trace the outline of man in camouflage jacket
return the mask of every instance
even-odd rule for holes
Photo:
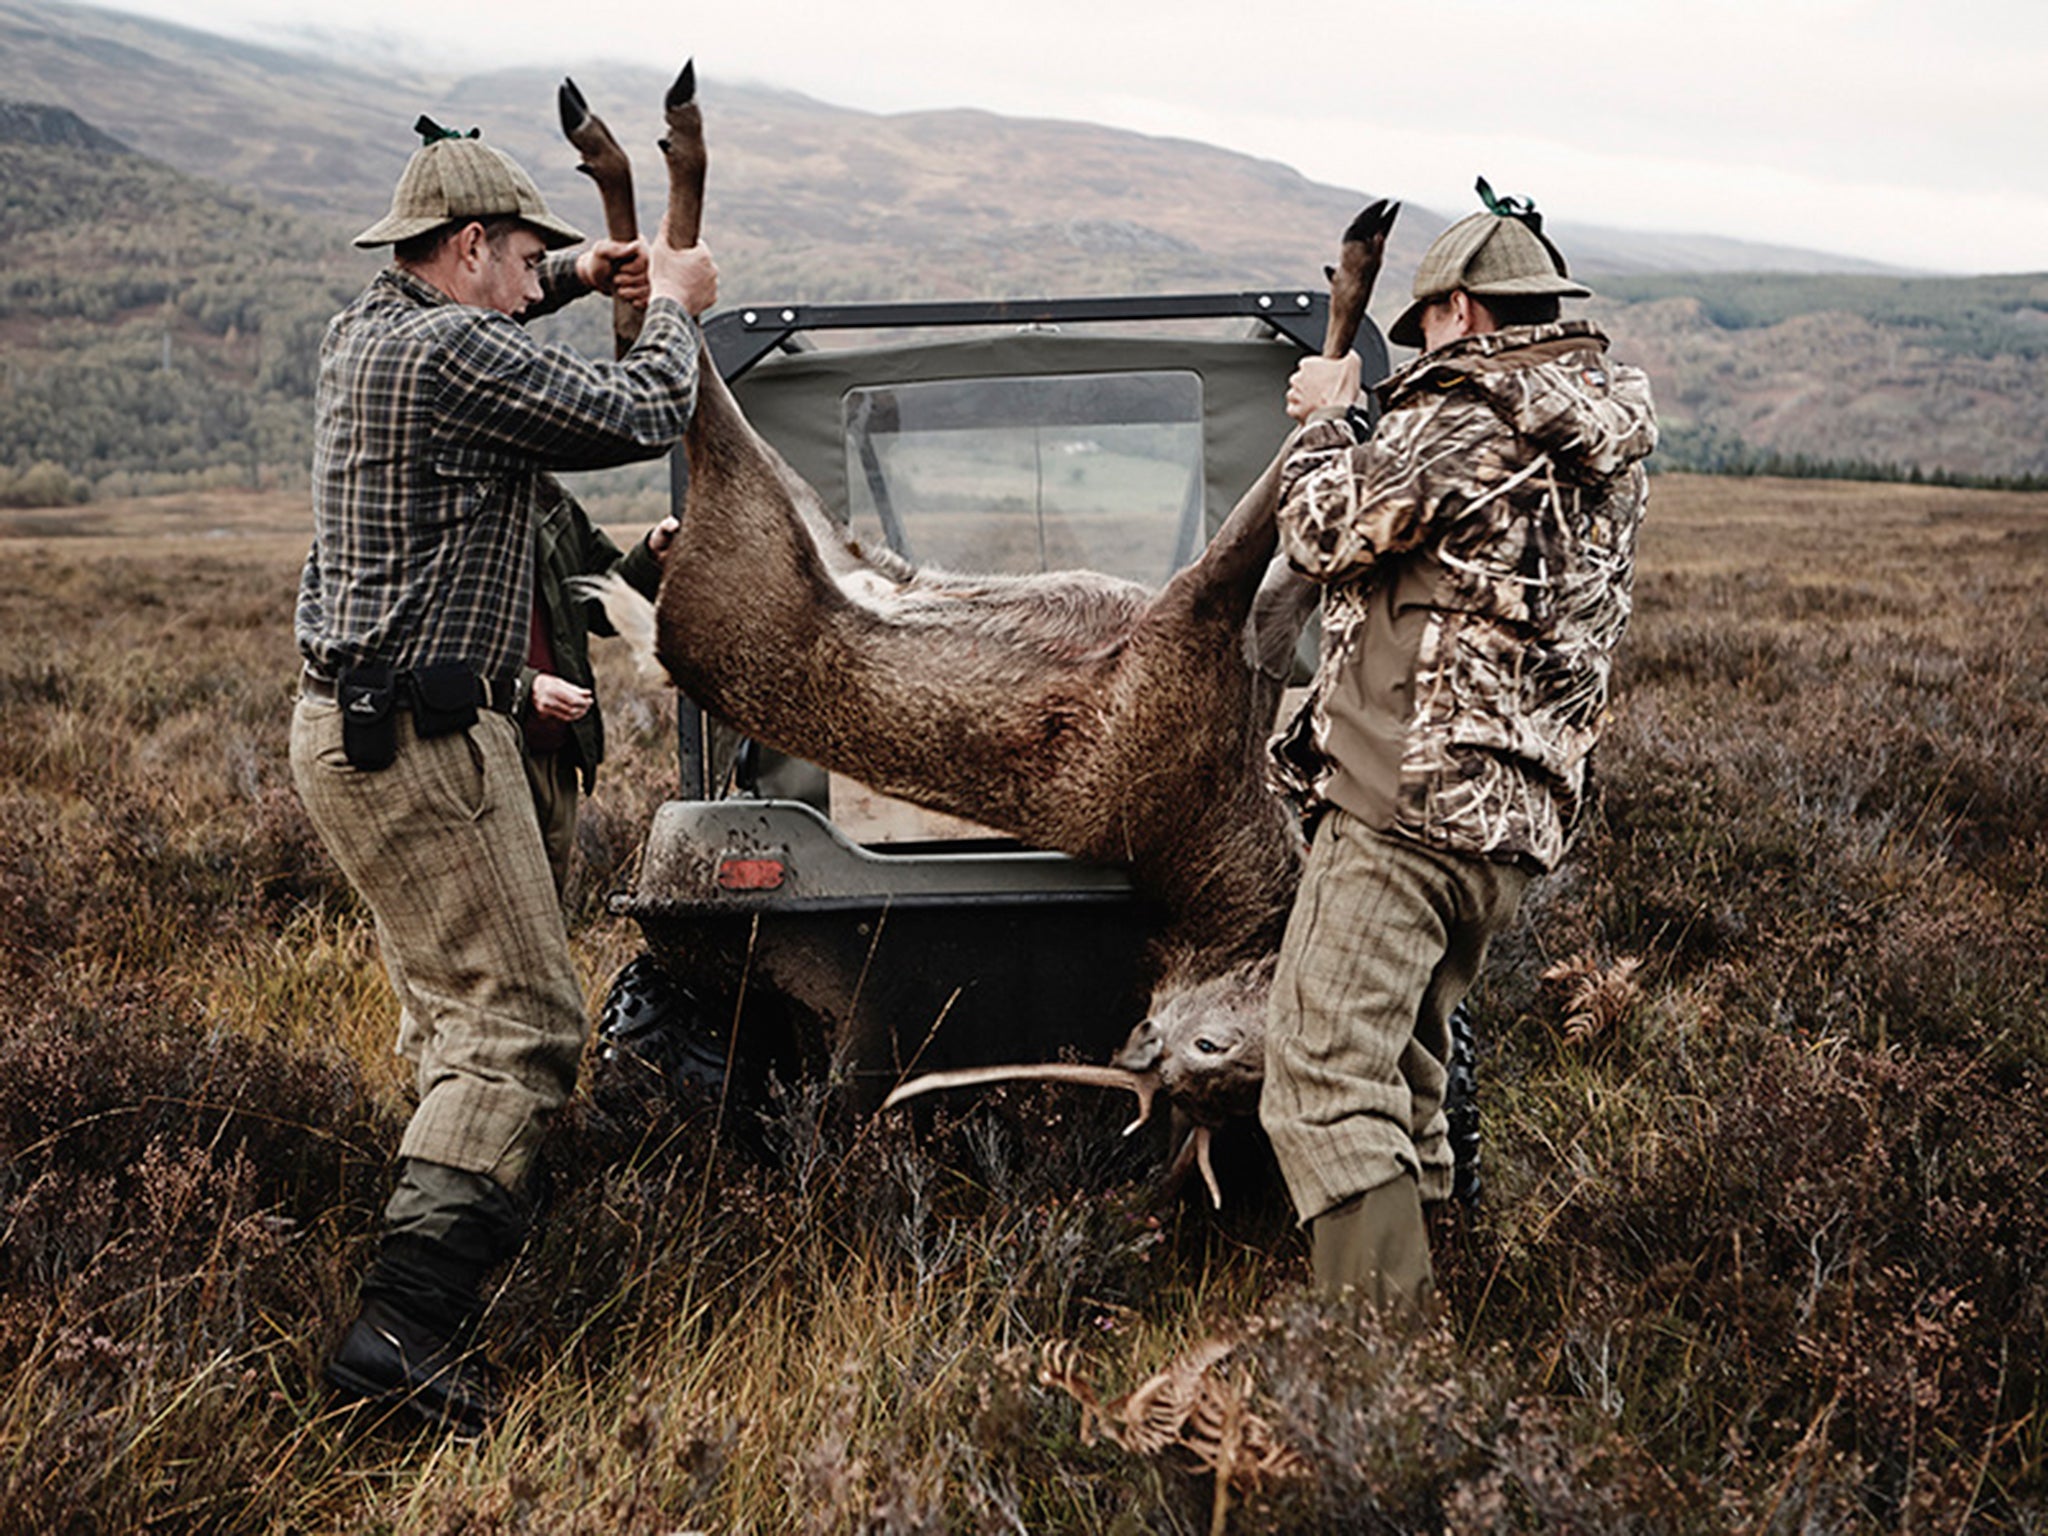
[[[1323,657],[1305,705],[1272,743],[1276,783],[1299,799],[1314,825],[1310,857],[1281,953],[1271,1006],[1262,1115],[1311,1243],[1318,1288],[1331,1296],[1349,1289],[1397,1315],[1426,1315],[1435,1299],[1421,1203],[1448,1195],[1452,1163],[1442,1106],[1451,1012],[1478,974],[1488,943],[1513,916],[1528,878],[1552,869],[1566,851],[1605,706],[1611,657],[1628,619],[1635,538],[1646,506],[1643,461],[1657,441],[1653,409],[1643,373],[1608,362],[1606,338],[1587,321],[1557,319],[1558,297],[1583,295],[1527,205],[1493,201],[1488,210],[1453,225],[1428,251],[1391,339],[1424,351],[1376,388],[1384,415],[1369,440],[1359,425],[1357,361],[1307,360],[1289,387],[1289,413],[1306,423],[1283,469],[1280,538],[1290,564],[1324,586]]]

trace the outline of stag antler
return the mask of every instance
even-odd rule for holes
[[[1073,1063],[1023,1063],[959,1069],[925,1074],[899,1085],[881,1104],[885,1111],[916,1097],[941,1090],[1028,1081],[1055,1082],[1128,1089],[1139,1097],[1139,1114],[1121,1133],[1127,1137],[1149,1122],[1155,1097],[1164,1087],[1162,1074],[1154,1068],[1140,1072],[1116,1065],[1102,1066]],[[1222,1208],[1222,1196],[1211,1158],[1212,1127],[1198,1122],[1190,1126],[1177,1148],[1164,1181],[1166,1191],[1177,1191],[1191,1169],[1199,1170],[1215,1209]]]
[[[1127,1137],[1149,1122],[1155,1097],[1164,1084],[1157,1071],[1136,1072],[1117,1066],[1097,1066],[1074,1063],[1037,1063],[966,1068],[925,1074],[898,1086],[881,1104],[884,1111],[923,1094],[954,1088],[987,1086],[999,1083],[1029,1081],[1061,1082],[1128,1089],[1139,1097],[1139,1114],[1121,1133]],[[1191,1129],[1174,1157],[1166,1181],[1167,1189],[1177,1189],[1192,1165],[1199,1169],[1216,1208],[1221,1209],[1222,1197],[1210,1157],[1210,1129],[1198,1124]]]
[[[1139,1114],[1122,1132],[1126,1137],[1148,1123],[1161,1080],[1157,1073],[1136,1073],[1120,1067],[1067,1063],[1038,1063],[968,1068],[924,1074],[898,1086],[880,1106],[884,1111],[918,1096],[946,1089],[983,1086],[1013,1081],[1051,1081],[1127,1089],[1139,1098]]]

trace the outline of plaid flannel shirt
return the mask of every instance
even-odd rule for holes
[[[515,668],[525,657],[534,589],[534,524],[551,491],[546,471],[605,467],[659,456],[682,436],[694,404],[699,354],[693,324],[672,299],[652,302],[638,343],[618,362],[589,360],[564,347],[540,345],[511,317],[454,302],[405,271],[392,266],[331,322],[321,353],[312,484],[315,531],[298,594],[295,627],[303,659],[322,675],[369,662],[405,669],[463,660],[490,676]],[[566,251],[543,262],[541,314],[585,292]]]

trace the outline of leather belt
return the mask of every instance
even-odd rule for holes
[[[480,707],[508,715],[515,715],[518,699],[519,671],[513,670],[493,677],[479,674]],[[307,667],[301,667],[301,696],[329,703],[339,702],[336,681]],[[401,688],[395,701],[399,708],[411,708],[410,694]]]

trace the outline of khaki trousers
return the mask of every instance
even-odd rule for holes
[[[549,1114],[563,1104],[574,1086],[585,1030],[582,993],[525,775],[518,729],[507,716],[486,711],[469,730],[427,741],[415,738],[410,713],[400,713],[397,760],[381,772],[363,773],[345,761],[339,710],[333,703],[301,698],[292,719],[291,756],[295,785],[324,844],[375,916],[383,957],[403,1010],[398,1050],[416,1064],[419,1104],[402,1140],[399,1155],[487,1176],[510,1191],[520,1189]]]
[[[567,749],[548,752],[524,752],[523,762],[558,898],[565,892],[570,861],[575,843],[580,792],[580,772],[572,754]]]
[[[1454,1161],[1442,1106],[1450,1045],[1449,1016],[1478,976],[1489,940],[1513,918],[1529,876],[1517,866],[1442,852],[1372,829],[1340,809],[1322,816],[1284,937],[1271,996],[1261,1115],[1300,1219],[1306,1223],[1352,1198],[1406,1175],[1416,1178],[1423,1201],[1448,1198]]]

